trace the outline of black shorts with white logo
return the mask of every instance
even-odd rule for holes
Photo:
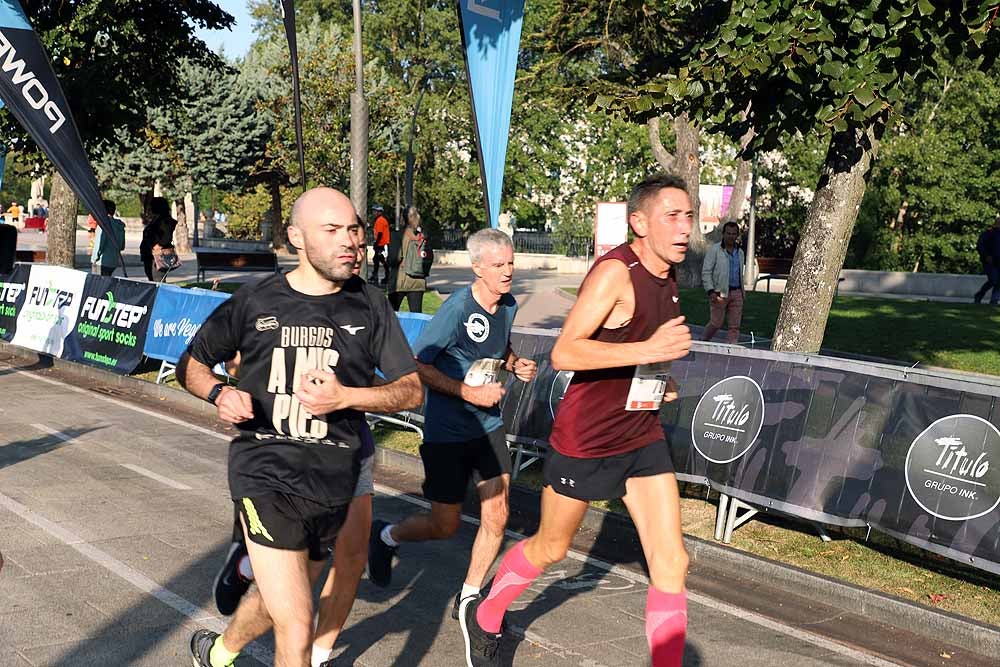
[[[489,480],[512,471],[511,460],[503,429],[498,429],[481,437],[466,442],[426,442],[419,448],[425,471],[423,494],[428,501],[457,505],[464,500],[469,480],[480,481]]]
[[[635,450],[617,455],[599,458],[579,458],[566,456],[551,448],[546,455],[543,474],[544,484],[561,495],[584,501],[619,499],[626,495],[626,481],[631,478],[652,476],[675,472],[668,443],[663,439]]]
[[[250,498],[242,498],[234,501],[238,512],[242,517],[249,539],[255,543],[267,547],[289,550],[307,550],[309,559],[315,561],[325,560],[329,556],[340,529],[345,522],[349,505],[328,507],[304,498],[281,493],[274,493]]]

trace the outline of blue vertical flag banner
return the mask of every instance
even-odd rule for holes
[[[60,172],[72,189],[95,217],[105,233],[114,238],[112,223],[103,204],[95,176],[63,92],[41,43],[17,0],[0,0],[0,95],[9,110]]]
[[[524,9],[524,0],[458,0],[460,29],[465,56],[479,160],[484,190],[484,202],[489,222],[494,229],[498,226],[515,79]]]

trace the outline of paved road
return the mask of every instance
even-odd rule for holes
[[[188,664],[186,639],[198,625],[220,630],[225,624],[213,608],[209,589],[230,535],[231,504],[225,489],[226,434],[206,419],[163,413],[164,405],[142,406],[60,381],[56,372],[24,372],[0,363],[3,433],[0,437],[0,546],[7,561],[0,579],[0,666],[49,665],[63,667]],[[990,663],[794,596],[778,596],[756,584],[729,583],[725,574],[693,569],[691,581],[690,633],[685,666],[710,666],[954,664],[974,665]],[[594,667],[645,664],[643,624],[646,579],[635,565],[609,566],[579,553],[545,575],[509,617],[515,636],[507,647],[508,664]],[[451,599],[460,582],[475,528],[467,521],[455,541],[406,547],[392,586],[384,592],[363,581],[358,602],[338,648],[341,666],[457,666],[461,640],[456,623],[449,618]],[[388,470],[380,471],[376,513],[392,519],[414,510],[423,501],[404,492],[416,483]],[[270,639],[258,642],[240,664],[269,664]],[[936,656],[946,648],[957,659],[945,662]],[[904,656],[891,661],[879,655]]]

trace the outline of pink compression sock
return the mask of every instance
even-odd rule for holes
[[[525,541],[520,541],[504,557],[492,584],[488,597],[480,603],[477,612],[477,620],[481,628],[492,633],[500,633],[503,617],[507,609],[543,571],[531,564],[524,555]]]
[[[676,593],[667,593],[650,586],[648,590],[646,610],[646,634],[652,660],[651,667],[680,667],[684,652],[687,621],[687,611],[686,590]]]

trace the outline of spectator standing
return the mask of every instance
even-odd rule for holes
[[[122,251],[122,261],[125,244],[125,235],[126,227],[125,222],[116,216],[116,205],[114,201],[104,200],[103,202],[110,217],[113,227],[114,236],[105,235],[102,229],[98,226],[93,244],[91,259],[95,274],[99,271],[102,276],[112,276],[119,263],[119,252]]]
[[[418,313],[422,311],[422,302],[426,286],[426,278],[433,260],[433,254],[428,241],[420,226],[421,218],[417,207],[409,206],[404,211],[405,228],[396,234],[389,247],[388,253],[389,275],[387,283],[389,300],[394,310],[398,311],[404,297],[406,297],[410,312]]]
[[[738,247],[739,227],[737,223],[731,221],[724,224],[722,240],[710,246],[706,253],[702,271],[703,285],[708,294],[710,305],[710,320],[704,331],[702,339],[707,341],[712,339],[722,326],[724,320],[728,319],[727,343],[734,344],[738,343],[744,301],[743,282],[743,268],[745,264],[745,256],[742,250]]]
[[[173,237],[177,222],[171,217],[169,202],[164,197],[155,197],[150,200],[146,225],[143,230],[142,240],[140,244],[140,254],[147,280],[159,282],[163,281],[169,269],[162,268],[165,262],[177,262],[173,241]],[[173,260],[168,259],[172,256]]]
[[[382,205],[375,204],[372,209],[374,215],[372,243],[374,252],[373,257],[372,280],[373,284],[384,284],[388,281],[390,271],[387,259],[387,254],[391,239],[390,226]],[[379,269],[380,265],[384,267],[384,274],[381,283],[379,281]]]
[[[11,206],[7,209],[7,213],[10,217],[10,223],[15,225],[19,223],[21,215],[21,209],[16,201],[12,201]]]
[[[990,301],[990,305],[997,305],[1000,300],[1000,213],[994,219],[994,225],[981,233],[977,242],[977,248],[986,278],[986,281],[974,296],[974,303],[981,303],[987,291],[992,290]]]

